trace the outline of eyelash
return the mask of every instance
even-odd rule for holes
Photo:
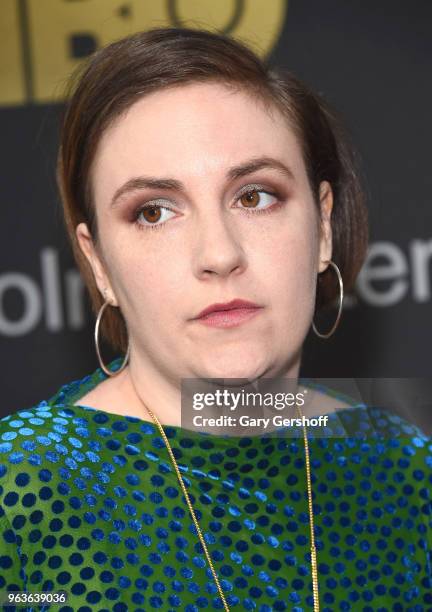
[[[166,222],[155,224],[144,224],[139,222],[138,219],[141,212],[147,208],[164,208],[168,210],[173,210],[169,207],[157,204],[158,199],[153,202],[138,207],[136,211],[134,212],[132,220],[139,230],[147,230],[145,229],[155,230],[162,229]],[[251,186],[249,185],[237,195],[236,201],[242,197],[242,196],[256,192],[261,194],[261,192],[276,198],[279,200],[279,194],[275,191],[265,189],[260,186]],[[284,205],[279,201],[263,209],[252,209],[244,208],[244,212],[247,214],[259,214],[270,213]]]

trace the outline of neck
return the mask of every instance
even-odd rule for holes
[[[128,366],[117,377],[118,390],[124,402],[128,407],[128,413],[148,421],[153,421],[148,411],[147,406],[164,426],[181,426],[181,379],[176,379],[160,369],[145,356],[138,355],[131,350]],[[268,370],[258,377],[251,380],[251,386],[257,391],[262,391],[259,379],[281,377],[290,379],[290,389],[296,390],[300,363],[300,352],[294,360],[278,371]],[[185,377],[194,378],[191,375]]]

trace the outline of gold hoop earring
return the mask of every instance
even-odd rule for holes
[[[327,260],[323,262],[330,264],[335,270],[337,274],[339,283],[340,293],[339,305],[337,317],[335,322],[333,326],[329,332],[325,334],[321,334],[316,328],[314,322],[312,322],[313,329],[316,334],[317,335],[322,338],[329,338],[333,334],[339,323],[341,315],[343,304],[343,299],[344,295],[343,288],[343,282],[341,274],[339,269],[337,265],[331,260]]]
[[[96,320],[95,331],[94,336],[97,355],[101,368],[108,376],[114,376],[120,373],[125,367],[129,359],[130,351],[130,345],[128,340],[128,345],[126,354],[122,364],[116,371],[112,371],[107,368],[103,362],[101,356],[99,346],[99,329],[100,323],[103,313],[105,309],[110,303],[107,299],[104,303],[100,309]],[[104,294],[106,297],[106,290]]]

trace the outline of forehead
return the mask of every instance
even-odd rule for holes
[[[154,92],[137,101],[103,133],[94,158],[92,176],[95,197],[109,197],[121,183],[140,173],[178,177],[185,182],[206,179],[218,179],[225,175],[227,167],[240,163],[255,156],[278,157],[290,165],[297,177],[304,173],[300,147],[294,132],[287,121],[276,109],[266,108],[248,92],[229,89],[221,83],[202,83],[182,86]]]

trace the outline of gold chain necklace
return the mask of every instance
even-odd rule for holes
[[[130,378],[133,386],[138,397],[156,424],[163,438],[176,472],[180,484],[198,534],[199,538],[207,559],[226,612],[230,612],[227,602],[212,562],[192,505],[171,447],[164,430],[159,420],[143,401],[137,392],[131,376]],[[318,581],[317,565],[313,517],[312,492],[310,473],[309,451],[306,427],[303,422],[303,432],[305,452],[309,511],[310,521],[311,559],[313,586],[314,612],[319,612],[319,604]],[[300,418],[302,419],[302,413],[296,402],[296,407]]]

